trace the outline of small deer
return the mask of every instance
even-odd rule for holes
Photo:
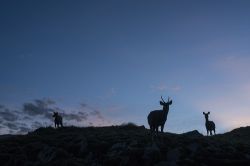
[[[210,132],[210,135],[212,135],[212,131],[214,131],[214,136],[216,134],[215,131],[215,123],[212,121],[210,121],[208,120],[210,112],[207,113],[203,112],[203,113],[205,117],[205,124],[207,132],[207,136],[208,136]]]
[[[61,126],[62,127],[63,127],[63,123],[62,116],[59,115],[58,112],[53,112],[54,121],[55,125],[55,128],[57,128]]]
[[[169,110],[169,105],[173,104],[172,103],[172,99],[171,101],[169,97],[168,96],[168,100],[166,103],[163,99],[161,95],[161,100],[163,101],[160,101],[160,105],[164,106],[162,110],[155,110],[150,112],[147,118],[148,119],[148,123],[150,127],[150,130],[152,134],[156,132],[157,135],[158,133],[158,129],[160,125],[161,127],[161,132],[163,132],[164,126],[167,119],[167,117]]]

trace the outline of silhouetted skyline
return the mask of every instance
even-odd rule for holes
[[[182,132],[197,129],[201,132],[206,133],[202,112],[212,111],[211,119],[216,123],[217,134],[241,126],[250,125],[250,75],[250,50],[249,45],[250,41],[250,2],[242,0],[238,1],[229,0],[213,1],[100,1],[55,1],[0,1],[0,78],[0,128],[5,134],[9,129],[15,131],[21,128],[25,131],[27,127],[43,125],[53,125],[52,111],[63,112],[65,123],[79,125],[107,125],[131,122],[148,127],[147,120],[148,113],[153,110],[162,109],[158,102],[161,95],[166,99],[169,95],[174,102],[170,109],[164,131],[175,132]]]

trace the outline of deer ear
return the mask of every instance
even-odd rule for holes
[[[202,113],[205,115],[205,112]]]
[[[169,105],[173,104],[172,103],[172,99],[170,102],[169,100]]]
[[[210,114],[210,112],[207,113]]]

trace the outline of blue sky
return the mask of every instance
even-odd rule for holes
[[[146,119],[148,113],[152,110],[161,108],[159,102],[161,94],[165,99],[170,96],[173,100],[165,127],[165,131],[181,133],[187,131],[196,129],[205,134],[205,119],[202,114],[203,111],[211,111],[211,118],[216,124],[218,132],[224,132],[237,127],[249,125],[250,121],[250,78],[249,74],[250,68],[250,37],[250,2],[246,0],[234,1],[189,1],[179,0],[177,1],[0,1],[0,8],[0,77],[0,94],[1,114],[0,125],[1,133],[17,132],[20,125],[27,129],[33,124],[42,125],[45,120],[47,125],[53,125],[52,120],[32,114],[24,115],[24,103],[37,104],[35,100],[43,101],[42,110],[57,109],[67,114],[68,118],[73,113],[86,112],[92,116],[79,121],[69,120],[67,124],[80,125],[107,125],[131,122],[148,127]],[[3,116],[8,114],[17,117],[16,122],[12,122]],[[9,128],[11,123],[20,124],[15,127]],[[24,124],[25,118],[30,120]]]

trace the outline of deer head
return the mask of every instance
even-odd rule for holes
[[[53,117],[57,117],[58,116],[58,112],[53,112]]]
[[[210,112],[207,113],[203,112],[204,115],[206,120],[208,120],[208,119]]]
[[[168,100],[166,103],[164,100],[161,95],[161,99],[160,104],[161,105],[163,106],[163,110],[168,110],[169,109],[169,105],[173,104],[172,103],[172,99],[171,101],[169,96],[168,99]]]

